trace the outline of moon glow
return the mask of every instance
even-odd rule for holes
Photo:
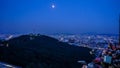
[[[55,5],[53,3],[51,7],[54,8],[55,8]]]

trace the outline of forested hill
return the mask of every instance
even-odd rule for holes
[[[55,39],[44,35],[39,35],[37,36],[33,35],[24,35],[8,40],[1,43],[5,45],[4,46],[0,46],[0,54],[1,52],[0,57],[1,55],[0,61],[8,62],[8,63],[28,68],[80,68],[81,64],[77,63],[78,60],[84,60],[88,62],[91,62],[93,58],[89,53],[89,52],[91,49],[86,48],[82,47],[78,47],[76,46],[70,45],[66,43],[61,42]]]

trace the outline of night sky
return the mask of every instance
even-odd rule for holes
[[[74,34],[87,33],[91,33],[110,34],[118,34],[118,29],[120,9],[120,0],[0,0],[0,33],[9,34],[15,34],[29,33],[33,33],[31,32],[37,33],[46,34],[63,33],[70,33]],[[54,6],[54,7],[51,6],[55,5]]]

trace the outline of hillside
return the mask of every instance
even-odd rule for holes
[[[24,35],[17,37],[4,42],[4,45],[7,45],[8,42],[8,46],[0,47],[0,54],[1,52],[0,56],[1,56],[0,60],[6,62],[16,65],[21,66],[25,68],[80,68],[81,64],[77,63],[78,60],[84,60],[88,62],[92,61],[93,57],[89,54],[90,49],[82,47],[73,46],[66,43],[61,42],[53,38],[43,35],[36,36],[32,35]]]

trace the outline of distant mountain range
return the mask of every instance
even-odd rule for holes
[[[94,56],[90,55],[89,52],[92,49],[84,48],[85,47],[72,46],[66,43],[58,41],[59,40],[43,35],[36,35],[38,36],[32,35],[21,35],[23,36],[16,37],[11,39],[7,41],[0,41],[0,45],[1,44],[5,46],[0,46],[0,61],[6,62],[12,64],[20,66],[24,68],[81,68],[81,63],[80,65],[77,61],[81,60],[85,60],[87,62],[91,62],[93,60]]]

